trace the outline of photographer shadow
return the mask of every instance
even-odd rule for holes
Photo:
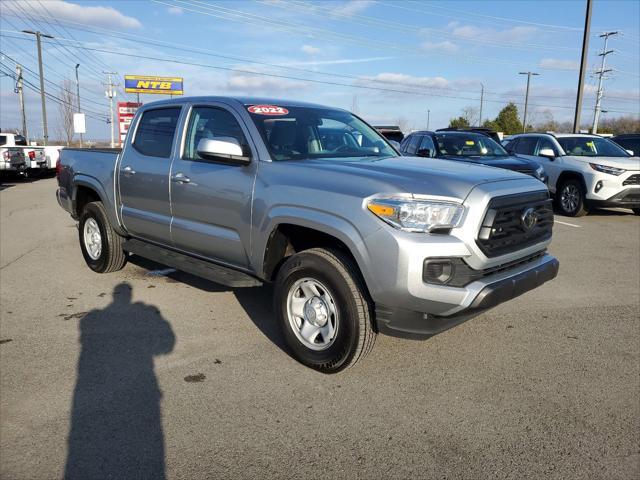
[[[106,308],[89,311],[79,322],[81,350],[77,371],[77,380],[73,398],[65,479],[165,479],[165,452],[160,403],[162,396],[154,369],[154,357],[171,353],[175,344],[175,335],[168,321],[164,319],[156,307],[139,302],[131,303],[132,289],[128,283],[121,283],[114,288],[112,301]]]

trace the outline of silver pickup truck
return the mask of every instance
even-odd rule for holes
[[[121,269],[132,253],[234,288],[274,283],[274,311],[290,350],[303,363],[324,372],[335,372],[354,364],[372,348],[377,332],[403,337],[427,338],[555,278],[559,262],[545,251],[552,236],[553,216],[546,185],[529,176],[497,168],[443,160],[403,157],[369,125],[348,111],[299,102],[227,97],[199,97],[148,103],[136,113],[122,150],[63,149],[58,167],[57,202],[79,222],[79,241],[85,261],[92,270],[103,273]]]

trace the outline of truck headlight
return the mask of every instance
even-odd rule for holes
[[[447,201],[429,200],[423,200],[407,196],[384,196],[369,200],[366,207],[373,213],[387,223],[401,230],[413,232],[430,232],[441,229],[450,229],[456,227],[461,220],[464,208],[461,204]]]
[[[625,169],[622,169],[614,167],[603,165],[598,164],[590,163],[591,168],[597,171],[610,174],[617,176],[618,176],[626,171]]]

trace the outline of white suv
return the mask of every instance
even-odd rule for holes
[[[581,216],[587,213],[590,206],[631,208],[636,215],[640,215],[640,157],[634,157],[614,142],[596,135],[576,134],[552,134],[532,133],[511,136],[502,143],[509,153],[537,161],[543,166],[549,177],[548,185],[550,191],[554,194],[558,211],[566,216]]]

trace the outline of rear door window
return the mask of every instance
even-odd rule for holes
[[[538,140],[538,137],[520,137],[517,144],[513,150],[516,153],[526,155],[535,155],[535,151]]]
[[[413,154],[415,154],[417,150],[419,145],[420,145],[421,137],[420,135],[411,135],[410,139],[406,148],[406,153]]]
[[[174,138],[178,121],[180,114],[180,107],[165,108],[149,110],[143,113],[137,128],[133,146],[142,155],[167,158],[170,157]]]

